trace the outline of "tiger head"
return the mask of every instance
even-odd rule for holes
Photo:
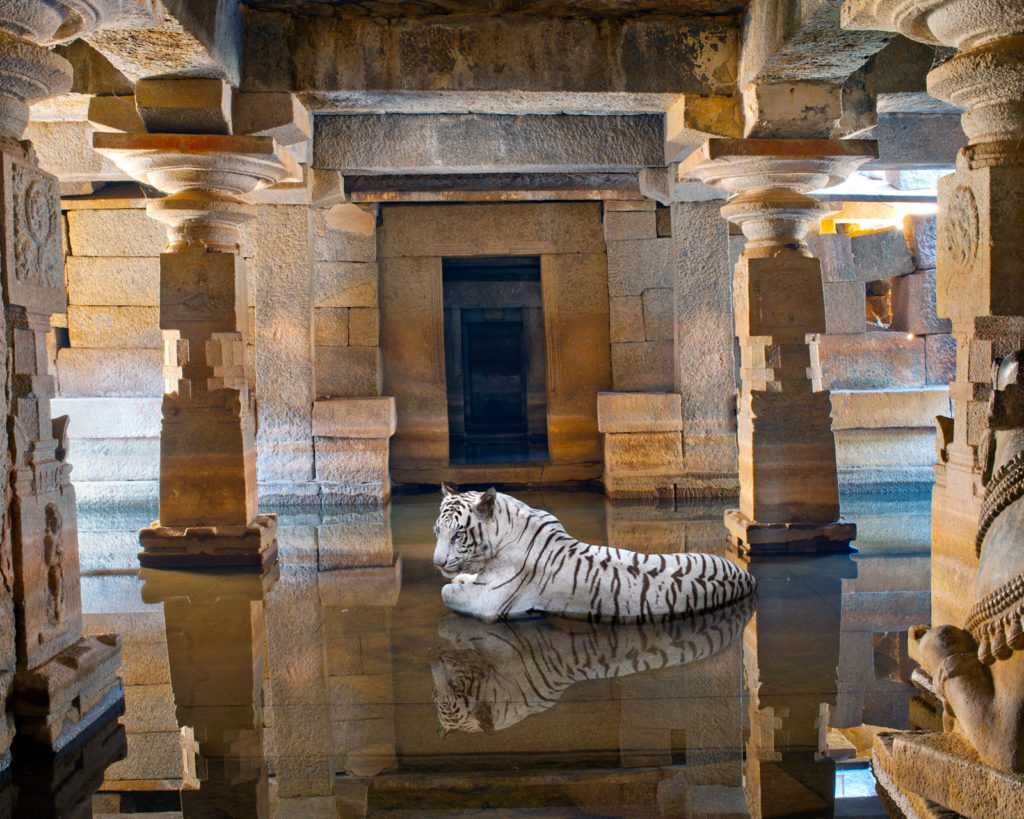
[[[446,484],[442,484],[443,499],[434,530],[437,539],[433,563],[445,577],[451,578],[461,574],[477,574],[491,557],[491,550],[484,533],[485,525],[492,520],[497,491],[492,487],[485,492],[473,492],[457,493]]]
[[[480,663],[443,653],[432,665],[432,673],[434,680],[433,699],[437,709],[442,738],[455,731],[470,733],[491,733],[494,729],[491,704],[479,699],[481,684],[488,675],[488,669]]]

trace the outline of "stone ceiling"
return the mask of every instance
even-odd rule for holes
[[[738,13],[746,7],[750,0],[241,0],[245,5],[253,8],[341,14],[371,15],[389,17],[405,17],[443,15],[458,15],[462,16],[516,13],[565,16],[614,16],[648,14],[665,14],[685,16],[696,16]]]

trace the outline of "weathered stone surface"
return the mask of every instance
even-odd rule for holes
[[[256,268],[256,378],[259,419],[257,437],[259,470],[261,480],[310,480],[313,472],[310,414],[314,397],[313,324],[313,273],[309,255],[311,228],[308,208],[301,206],[264,206],[260,207],[253,233],[256,250],[251,264]],[[263,455],[270,444],[294,444],[306,452],[304,457],[295,452],[278,466],[287,465],[287,470],[271,469],[271,460]]]
[[[100,210],[71,210],[67,214],[71,252],[76,256],[117,257],[129,256],[158,257],[167,243],[165,226],[148,217],[144,209],[130,209]]]
[[[136,107],[134,95],[92,96],[88,102],[87,118],[90,125],[97,130],[105,130],[135,133],[145,130],[145,125],[139,115]],[[88,146],[91,148],[91,138]]]
[[[147,438],[159,436],[160,428],[161,398],[107,398],[97,397],[77,398],[59,397],[51,400],[51,414],[55,417],[68,414],[70,420],[69,433],[73,440],[97,438]]]
[[[614,387],[616,391],[631,392],[667,391],[673,389],[674,351],[672,342],[644,342],[642,343],[616,343],[611,345],[611,358]]]
[[[147,397],[163,395],[163,356],[160,350],[117,350],[76,348],[66,348],[58,352],[58,368],[57,375],[60,395],[68,397]]]
[[[658,237],[657,226],[657,218],[654,210],[618,211],[607,211],[607,204],[604,216],[604,234],[607,241],[617,241],[635,239],[653,239]]]
[[[915,262],[916,268],[921,269],[935,268],[937,263],[936,237],[937,229],[937,216],[933,214],[911,214],[904,218],[903,228],[904,234]]]
[[[673,477],[682,471],[682,437],[679,432],[644,432],[632,434],[615,433],[606,435],[604,441],[605,470],[603,478],[608,494],[612,497],[673,495]]]
[[[926,377],[928,385],[944,385],[951,384],[956,378],[957,342],[952,336],[941,334],[933,334],[925,337]]]
[[[409,89],[409,77],[415,77],[417,86],[435,92],[558,92],[591,90],[664,93],[727,94],[732,90],[737,29],[715,18],[701,18],[699,23],[659,16],[631,16],[591,19],[581,17],[495,16],[412,18],[302,16],[262,12],[247,16],[243,90],[287,91],[297,87],[317,91],[323,96],[341,90],[348,108],[375,103],[374,110],[393,107],[381,102],[382,92]],[[468,97],[457,110],[481,110],[475,103],[482,94],[462,95]],[[458,70],[459,66],[474,66],[473,72]],[[313,42],[321,44],[314,49],[300,47]]]
[[[841,96],[839,87],[836,83],[806,81],[797,83],[750,83],[743,88],[743,97],[745,120],[743,136],[750,138],[829,138],[841,114]]]
[[[330,483],[361,483],[385,486],[388,479],[388,465],[389,443],[387,439],[317,438],[315,442],[316,456],[316,476],[318,480]]]
[[[121,306],[78,306],[71,304],[68,309],[68,328],[71,347],[95,348],[163,349],[162,335],[159,326],[159,309],[155,307]]]
[[[850,243],[850,236],[843,234],[822,234],[807,237],[806,242],[811,252],[820,262],[823,283],[850,282],[860,281],[857,270],[854,265]]]
[[[148,78],[137,81],[135,88],[136,108],[149,133],[231,134],[231,86],[221,79],[179,78],[156,79]]]
[[[612,342],[641,342],[645,340],[643,305],[643,300],[641,296],[619,296],[609,298],[610,318],[610,337]]]
[[[331,397],[354,397],[379,395],[381,391],[382,377],[382,361],[379,348],[375,347],[317,347],[315,366],[315,393],[318,398]]]
[[[894,229],[852,236],[842,234],[824,234],[808,238],[808,244],[813,254],[821,261],[823,282],[845,282],[853,281],[866,282],[886,279],[912,272],[915,266],[902,231]]]
[[[316,401],[313,407],[312,424],[313,436],[329,438],[387,438],[395,433],[397,420],[394,397],[389,396],[359,398],[341,398]]]
[[[117,165],[92,149],[92,129],[89,123],[76,121],[30,123],[23,137],[32,141],[42,169],[57,176],[60,182],[112,180],[124,181],[130,179]]]
[[[605,246],[602,228],[600,203],[554,203],[397,206],[382,208],[382,226],[377,230],[381,255],[397,256],[529,255],[551,253],[603,253]]]
[[[675,318],[673,298],[673,290],[669,288],[649,288],[642,295],[645,341],[673,341],[675,333]]]
[[[866,164],[866,168],[884,169],[953,167],[958,151],[968,142],[961,126],[960,114],[954,113],[879,113],[877,124],[871,132],[879,147],[879,158]]]
[[[314,267],[314,302],[317,307],[376,307],[378,302],[378,268],[376,263],[346,262],[315,262]]]
[[[918,272],[892,279],[892,297],[893,329],[915,334],[949,333],[952,327],[949,319],[939,318],[936,312],[937,279],[935,269]]]
[[[293,145],[312,139],[312,118],[293,93],[235,93],[232,102],[232,133],[271,136],[283,145]]]
[[[628,171],[659,163],[663,150],[662,119],[656,115],[598,116],[572,115],[406,114],[383,114],[316,116],[315,123],[313,167],[335,169],[348,173],[427,173],[443,170],[450,173],[467,173]]]
[[[853,334],[863,332],[865,328],[866,314],[866,286],[860,282],[823,282],[823,290],[826,334]]]
[[[72,478],[76,481],[121,481],[154,480],[159,479],[160,449],[160,438],[111,438],[107,439],[84,439],[75,442],[71,450],[74,454]]]
[[[117,257],[109,258],[69,256],[65,261],[69,300],[72,305],[91,305],[156,307],[159,302],[159,257]]]
[[[316,347],[343,347],[349,344],[349,308],[328,308],[316,307],[315,312],[315,331],[314,342]]]
[[[376,259],[377,245],[375,234],[369,233],[338,230],[328,222],[329,208],[310,208],[313,234],[313,259],[318,262],[330,261],[365,262],[372,262]]]
[[[607,246],[608,268],[608,291],[610,296],[641,295],[649,288],[672,288],[673,282],[675,247],[671,238],[609,242]]]
[[[833,430],[917,427],[933,429],[936,415],[948,415],[950,410],[949,390],[944,388],[869,390],[858,391],[838,390],[831,391]]]
[[[903,332],[872,332],[855,335],[817,335],[811,341],[811,363],[815,385],[820,384],[820,389],[871,389],[925,386],[925,368],[924,339],[919,337],[910,339]]]
[[[624,393],[602,392],[597,395],[598,429],[602,433],[677,432],[683,428],[681,396],[673,393]]]
[[[379,310],[375,307],[353,307],[349,309],[348,324],[349,345],[356,346],[376,347],[379,343]]]

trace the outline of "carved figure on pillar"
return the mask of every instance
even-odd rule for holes
[[[813,223],[829,212],[829,208],[806,193],[836,184],[877,153],[875,143],[861,140],[716,138],[708,141],[680,166],[679,178],[695,178],[733,194],[722,210],[723,216],[739,225],[748,241],[735,271],[734,310],[741,354],[742,383],[737,417],[740,508],[726,513],[726,525],[735,544],[755,555],[778,552],[846,550],[856,533],[855,525],[840,519],[835,444],[831,428],[831,405],[828,391],[814,391],[808,374],[810,358],[806,335],[824,331],[824,304],[820,266],[803,241]]]
[[[255,206],[245,199],[255,189],[299,177],[298,165],[273,136],[232,133],[231,117],[217,119],[229,109],[234,91],[220,80],[150,80],[136,84],[137,101],[145,97],[148,103],[136,106],[147,127],[173,128],[178,119],[173,115],[176,83],[197,84],[223,103],[209,118],[223,133],[95,133],[94,148],[114,160],[132,176],[170,195],[147,206],[148,215],[168,225],[168,246],[160,262],[160,324],[165,340],[165,390],[161,436],[160,520],[140,533],[140,563],[150,567],[267,566],[276,558],[276,516],[258,514],[254,410],[244,358],[248,322],[245,263],[239,254],[240,226],[255,216]]]

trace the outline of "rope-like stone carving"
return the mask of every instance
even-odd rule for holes
[[[998,470],[990,482],[985,495],[976,540],[976,554],[980,557],[984,539],[990,527],[1000,514],[1015,501],[1024,496],[1024,450]]]

